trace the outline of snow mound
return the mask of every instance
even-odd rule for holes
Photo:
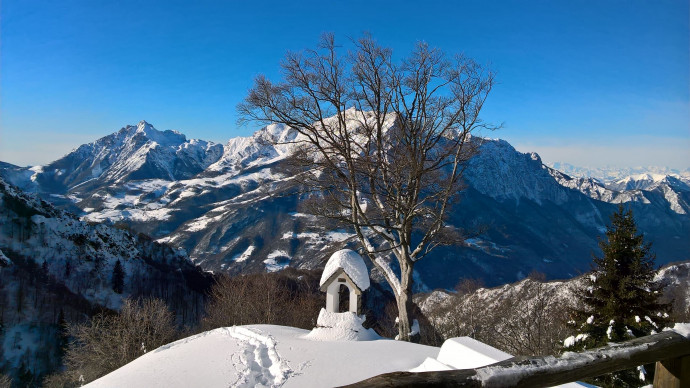
[[[365,320],[365,316],[359,316],[354,313],[350,312],[337,313],[329,312],[322,308],[317,319],[317,327],[303,337],[306,339],[320,341],[368,341],[380,339],[382,338],[371,329],[366,329],[362,326]]]
[[[410,372],[425,372],[438,371],[450,370],[454,369],[447,365],[442,363],[436,359],[429,357],[427,357],[422,364],[417,367],[410,369]]]
[[[129,364],[87,385],[87,387],[181,387],[185,386],[214,387],[275,387],[282,386],[292,373],[285,360],[281,358],[276,349],[277,343],[271,335],[265,335],[259,330],[247,327],[228,327],[217,329],[186,338],[161,347],[148,353]]]
[[[320,286],[323,286],[326,281],[336,272],[342,268],[343,270],[360,289],[362,292],[370,287],[370,281],[368,271],[363,259],[359,254],[352,250],[348,249],[344,249],[334,253],[329,259],[325,267],[320,280]]]
[[[470,369],[491,364],[512,358],[513,356],[469,337],[457,337],[446,340],[442,346],[438,356],[438,361],[456,369]]]
[[[469,337],[455,337],[445,341],[442,346],[437,358],[427,357],[422,364],[417,367],[410,370],[410,372],[419,372],[440,371],[458,369],[474,369],[491,365],[512,358],[513,356]],[[477,376],[482,382],[491,381],[491,383],[498,383],[494,386],[512,386],[516,382],[506,380],[498,381],[496,370],[503,370],[502,368],[496,369],[490,367],[479,370]],[[591,386],[580,382],[573,382],[551,387],[554,388],[568,388],[589,387]]]
[[[672,329],[670,329],[681,335],[685,337],[690,339],[690,323],[676,323]]]

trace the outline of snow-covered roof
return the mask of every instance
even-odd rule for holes
[[[363,259],[359,254],[352,250],[348,249],[344,249],[334,253],[327,262],[320,280],[320,286],[323,286],[340,268],[344,271],[361,291],[368,289],[370,285],[370,281],[368,271]]]

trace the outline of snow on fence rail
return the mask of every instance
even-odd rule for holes
[[[686,336],[685,330],[673,330],[581,352],[567,352],[559,357],[550,356],[529,358],[517,357],[494,364],[474,369],[440,371],[415,373],[409,372],[396,372],[379,375],[346,387],[492,387],[550,387],[659,361],[654,384],[654,388],[681,387],[690,387],[690,373],[686,367],[690,364],[690,336]]]

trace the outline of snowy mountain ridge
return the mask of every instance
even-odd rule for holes
[[[49,188],[54,192],[61,194],[82,186],[89,187],[107,184],[117,184],[130,180],[162,178],[172,180],[189,178],[199,173],[221,157],[223,145],[196,139],[188,140],[183,134],[172,130],[159,131],[145,121],[141,121],[135,126],[129,125],[112,134],[78,147],[63,157],[44,166],[37,166],[6,177],[12,183],[28,191],[35,191],[36,184]]]
[[[562,162],[548,163],[548,166],[574,177],[588,178],[593,178],[602,183],[607,184],[631,178],[634,180],[640,180],[645,178],[644,176],[654,177],[654,179],[662,179],[666,176],[671,176],[679,179],[690,180],[690,167],[684,170],[675,169],[667,167],[654,166],[621,168],[609,167],[582,167]]]
[[[273,124],[256,131],[252,136],[246,137],[238,137],[230,139],[224,147],[223,155],[214,163],[208,167],[208,171],[222,171],[228,169],[241,170],[239,169],[275,162],[285,157],[289,154],[291,147],[291,142],[295,141],[298,135],[296,131],[277,124]]]
[[[288,265],[310,269],[321,267],[329,254],[351,243],[352,234],[302,213],[301,205],[306,197],[290,191],[291,176],[284,160],[299,139],[295,130],[279,125],[268,125],[251,136],[230,139],[225,145],[187,139],[173,131],[159,132],[145,121],[78,148],[75,152],[45,166],[28,169],[4,164],[0,165],[0,176],[65,208],[81,214],[83,220],[95,222],[124,222],[136,230],[189,252],[191,258],[208,270],[236,272],[278,270]],[[452,225],[470,230],[487,226],[487,231],[462,247],[441,247],[435,254],[440,260],[427,260],[419,266],[421,281],[434,277],[431,286],[452,286],[460,274],[483,277],[494,282],[515,281],[536,268],[551,277],[573,276],[587,267],[590,252],[597,249],[596,238],[604,229],[608,216],[619,202],[633,207],[643,229],[655,243],[660,258],[664,263],[685,259],[690,246],[684,236],[690,233],[690,187],[681,180],[657,180],[655,186],[631,190],[609,187],[592,178],[575,178],[544,165],[536,153],[519,153],[507,141],[472,138],[482,143],[480,153],[471,160],[465,174],[468,186],[459,205],[451,212],[449,220]],[[439,274],[434,262],[445,263],[456,269]],[[366,115],[355,115],[352,119],[367,119]]]
[[[529,278],[513,283],[490,288],[481,287],[470,293],[471,297],[487,305],[500,303],[508,294],[518,294],[536,297],[537,288],[542,287],[538,291],[549,295],[552,303],[569,303],[577,298],[574,294],[575,290],[583,284],[584,276],[579,276],[568,280],[546,281],[541,281]],[[665,285],[667,294],[664,300],[672,300],[680,305],[678,311],[686,311],[690,306],[690,290],[686,286],[690,281],[690,261],[667,265],[659,269],[653,280]],[[445,290],[435,290],[428,293],[415,295],[415,301],[424,312],[428,312],[433,308],[448,302],[448,296],[456,293]]]

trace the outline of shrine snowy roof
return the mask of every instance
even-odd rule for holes
[[[344,271],[361,291],[368,289],[370,285],[370,281],[368,271],[363,259],[357,252],[349,249],[344,249],[334,253],[327,262],[320,280],[320,286],[323,286],[340,268]]]

